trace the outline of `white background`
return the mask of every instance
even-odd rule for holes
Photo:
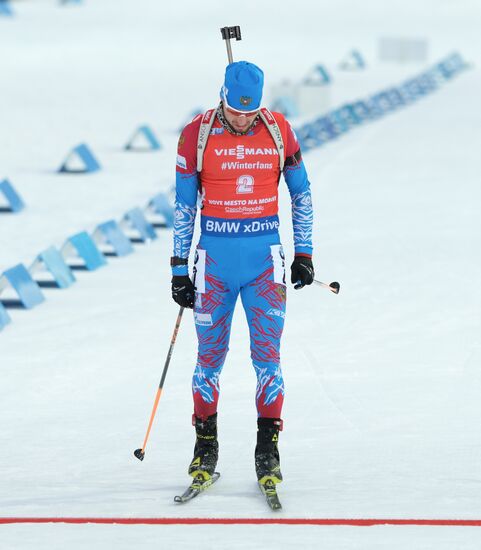
[[[335,2],[201,2],[164,3],[153,0],[91,0],[80,6],[61,6],[52,0],[14,2],[15,18],[0,18],[0,177],[8,177],[28,205],[20,214],[0,214],[0,272],[22,261],[28,266],[39,252],[51,245],[60,246],[69,235],[122,215],[173,185],[177,132],[193,110],[216,105],[227,55],[218,28],[239,23],[244,40],[233,44],[234,58],[254,61],[266,70],[266,105],[270,104],[269,83],[302,78],[316,63],[324,63],[333,72],[332,105],[362,97],[419,72],[425,65],[385,65],[377,61],[377,41],[380,36],[427,37],[431,64],[456,48],[473,66],[436,93],[303,156],[312,185],[315,214],[315,266],[319,279],[341,281],[339,297],[317,287],[290,292],[281,359],[287,390],[280,450],[285,481],[279,488],[284,507],[280,517],[345,518],[480,519],[481,459],[479,430],[481,365],[480,315],[481,299],[479,153],[480,138],[479,7],[476,1]],[[76,272],[78,283],[68,290],[45,289],[46,302],[32,311],[10,310],[12,323],[0,333],[0,516],[209,517],[272,517],[256,487],[253,463],[255,439],[255,376],[249,358],[247,329],[241,306],[236,312],[229,355],[223,372],[219,416],[221,481],[207,494],[181,508],[172,499],[190,481],[186,473],[194,442],[190,382],[195,360],[195,331],[190,313],[184,318],[143,464],[131,455],[142,443],[178,309],[170,297],[170,232],[163,230],[158,240],[125,258],[108,258],[108,266],[94,273]],[[0,526],[1,548],[165,548],[414,548],[480,548],[480,528],[419,527],[169,526]],[[75,176],[55,173],[71,147],[86,141],[104,168],[95,175]],[[121,149],[138,124],[150,123],[165,147],[160,153],[127,153]],[[363,73],[341,73],[336,64],[355,46],[365,55],[369,67]],[[292,253],[287,187],[281,184],[282,236],[290,264]]]

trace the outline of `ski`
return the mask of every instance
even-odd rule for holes
[[[282,509],[282,506],[278,496],[276,488],[276,484],[273,478],[266,476],[259,481],[259,486],[261,491],[264,495],[267,503],[272,510],[278,510]]]
[[[215,472],[212,476],[206,479],[202,473],[200,473],[194,477],[193,481],[183,494],[178,496],[173,497],[176,503],[183,503],[187,502],[191,500],[210,487],[219,479],[221,473]]]

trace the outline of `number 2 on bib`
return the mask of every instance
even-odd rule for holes
[[[242,175],[237,178],[237,183],[236,194],[244,194],[253,193],[254,189],[254,178],[249,175]]]

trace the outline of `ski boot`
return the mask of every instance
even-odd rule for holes
[[[282,481],[282,474],[280,470],[280,460],[278,448],[278,439],[279,433],[282,429],[282,419],[266,418],[258,418],[257,444],[255,450],[255,467],[258,480],[260,485],[270,484],[274,485]]]
[[[205,481],[210,480],[214,474],[217,463],[218,457],[217,424],[217,413],[213,414],[204,421],[194,415],[193,418],[193,424],[196,430],[196,441],[194,449],[194,457],[189,466],[188,474],[198,480],[200,475]]]

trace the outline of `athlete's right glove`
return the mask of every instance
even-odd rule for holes
[[[176,275],[172,277],[172,297],[175,302],[182,307],[187,308],[193,309],[194,305],[195,292],[195,288],[189,276],[187,275]]]
[[[313,283],[314,277],[314,270],[313,266],[312,261],[309,257],[303,256],[295,256],[294,260],[291,266],[291,281],[294,285],[294,288],[297,289],[303,288],[305,285],[309,285]]]

